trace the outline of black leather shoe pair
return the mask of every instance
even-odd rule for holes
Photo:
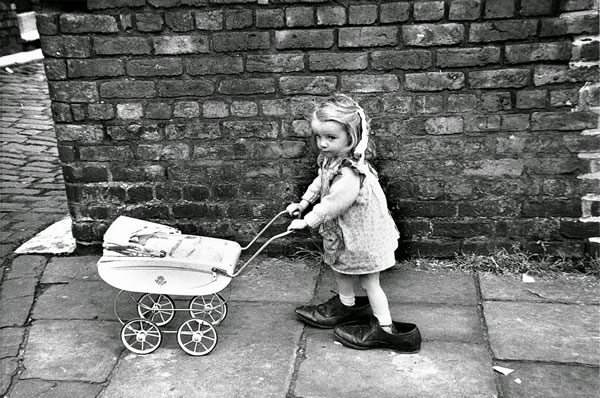
[[[416,353],[420,351],[421,341],[421,336],[418,327],[414,324],[408,323],[392,322],[395,329],[394,333],[388,333],[381,328],[377,319],[373,316],[368,324],[364,324],[340,326],[335,328],[334,333],[341,343],[351,348],[364,350],[376,348],[389,349],[404,353]]]
[[[295,313],[298,318],[304,322],[314,327],[325,329],[331,329],[337,326],[358,322],[367,322],[372,313],[369,302],[368,297],[364,296],[355,297],[355,304],[352,308],[342,304],[338,294],[324,303],[314,306],[302,306],[295,309]]]

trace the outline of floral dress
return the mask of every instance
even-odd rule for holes
[[[375,172],[368,163],[359,163],[346,157],[340,158],[329,158],[318,156],[319,175],[311,184],[302,198],[310,203],[314,203],[320,198],[321,200],[304,218],[311,228],[317,228],[323,239],[324,252],[323,259],[335,271],[345,274],[358,275],[379,272],[395,265],[394,252],[398,245],[399,233],[388,209],[386,199]]]

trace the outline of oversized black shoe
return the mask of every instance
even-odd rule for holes
[[[295,313],[298,318],[309,325],[319,328],[326,329],[330,329],[342,325],[359,322],[368,322],[372,313],[369,302],[368,297],[364,296],[356,297],[354,307],[348,307],[341,303],[339,295],[336,295],[326,302],[315,306],[302,306],[295,309]]]
[[[388,333],[381,328],[377,319],[373,316],[369,324],[340,326],[335,328],[334,333],[341,343],[351,348],[363,350],[377,348],[394,350],[403,353],[416,353],[420,351],[421,341],[421,336],[418,327],[414,324],[409,323],[393,322],[393,325],[396,329],[393,334]]]

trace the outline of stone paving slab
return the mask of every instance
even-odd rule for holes
[[[237,302],[231,301],[229,315],[224,322],[216,327],[219,341],[214,350],[207,356],[195,357],[189,356],[180,349],[173,336],[166,336],[161,346],[152,354],[140,356],[127,352],[122,358],[111,379],[110,384],[100,396],[104,398],[111,398],[139,396],[168,398],[188,396],[193,397],[285,397],[289,387],[295,358],[296,344],[300,337],[303,326],[293,318],[289,303],[265,303]]]
[[[528,363],[520,362],[503,362],[498,364],[514,370],[511,374],[500,378],[504,398],[586,398],[597,397],[600,391],[600,376],[598,367],[575,366],[556,364]]]
[[[490,344],[496,358],[503,360],[525,360],[588,364],[596,367],[600,362],[600,348],[598,344],[600,337],[600,314],[598,306],[556,304],[517,302],[497,302],[485,301],[484,306],[484,314],[487,322]]]
[[[37,380],[19,380],[12,389],[9,398],[60,398],[71,397],[75,398],[82,397],[94,397],[98,395],[103,388],[103,385],[78,382],[60,382]]]
[[[97,270],[97,263],[100,258],[100,255],[90,255],[86,256],[54,257],[49,261],[41,278],[41,283],[67,283],[73,280],[101,280]]]
[[[19,348],[23,341],[24,336],[25,332],[25,328],[4,328],[0,330],[0,358],[11,357],[16,357],[19,352]]]
[[[390,302],[466,305],[477,306],[477,294],[474,280],[470,274],[458,272],[444,272],[436,273],[397,269],[381,273],[381,284]],[[333,273],[330,269],[326,269],[317,292],[317,301],[321,302],[332,296],[331,290],[337,291]],[[356,294],[364,292],[356,282]]]
[[[0,288],[0,327],[15,326],[23,326],[27,322],[32,304],[34,300],[35,288],[38,279],[32,278],[18,278],[16,279],[8,279],[3,282]]]
[[[318,267],[307,261],[294,261],[286,257],[276,258],[259,257],[249,264],[245,271],[232,280],[232,288],[231,299],[240,300],[263,301],[280,301],[302,303],[310,301],[314,292],[314,287],[319,271]]]
[[[69,321],[53,320],[34,321],[31,327],[24,355],[24,370],[20,377],[22,379],[34,379],[81,381],[101,383],[107,380],[115,365],[123,349],[118,336],[119,323],[111,322],[76,320]]]
[[[600,304],[600,282],[596,279],[589,277],[569,275],[563,275],[549,279],[545,279],[535,278],[535,283],[524,283],[520,277],[510,277],[506,276],[502,277],[490,274],[480,274],[480,283],[483,300],[527,301],[534,302],[554,302],[580,304]]]
[[[0,396],[4,396],[4,395],[10,386],[11,378],[17,372],[18,364],[18,358],[5,358],[0,360]]]
[[[483,332],[480,321],[478,311],[476,307],[457,306],[447,306],[424,304],[401,304],[393,301],[390,305],[393,320],[418,324],[424,342],[433,340],[467,342],[479,344],[484,344],[484,339]]]
[[[12,263],[8,269],[7,279],[26,278],[39,278],[47,262],[45,257],[37,255],[20,255],[22,256],[17,256],[13,259]]]
[[[352,350],[336,342],[332,332],[312,329],[307,329],[307,341],[304,360],[301,364],[294,392],[298,397],[336,397],[353,398],[376,397],[380,398],[415,397],[423,398],[456,397],[496,397],[495,377],[492,370],[492,361],[484,345],[439,341],[424,343],[419,354],[398,354],[389,350]]]

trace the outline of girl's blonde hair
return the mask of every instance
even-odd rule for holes
[[[336,94],[317,105],[312,114],[312,118],[321,122],[332,121],[341,124],[348,135],[351,142],[350,156],[354,156],[355,150],[358,144],[361,140],[364,134],[369,134],[370,127],[368,118],[364,121],[367,131],[363,132],[363,124],[360,114],[365,115],[364,112],[358,103],[348,96],[343,94]],[[375,149],[371,139],[369,140],[367,148],[364,154],[367,160],[371,159],[375,157]],[[311,147],[316,150],[316,141],[314,133],[311,138]]]

